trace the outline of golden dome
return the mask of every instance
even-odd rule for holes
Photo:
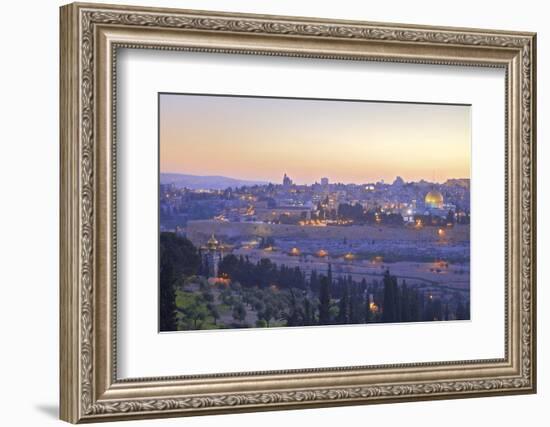
[[[444,200],[442,195],[439,191],[433,190],[429,192],[428,192],[425,197],[425,203],[427,207],[434,208],[440,208],[443,206]]]
[[[207,246],[211,249],[216,249],[219,243],[217,239],[215,237],[213,233],[207,243]]]

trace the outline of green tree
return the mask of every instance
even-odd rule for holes
[[[201,293],[203,299],[208,303],[212,303],[214,300],[214,296],[210,290],[208,288]]]
[[[410,304],[410,294],[405,280],[403,280],[400,291],[400,321],[407,322],[411,321]]]
[[[316,270],[312,270],[310,274],[310,278],[309,287],[311,291],[315,294],[319,294],[319,279]]]
[[[303,324],[303,314],[301,308],[298,304],[296,295],[292,288],[291,288],[289,292],[288,301],[288,306],[287,310],[283,314],[283,318],[285,318],[287,322],[287,326],[299,326]]]
[[[177,328],[175,294],[174,284],[175,278],[174,268],[172,263],[168,261],[167,257],[162,256],[167,250],[161,245],[160,250],[159,283],[160,287],[159,298],[159,311],[160,331],[172,331],[177,330]]]
[[[239,280],[236,276],[237,274],[239,264],[239,260],[234,254],[229,254],[224,257],[218,265],[218,272],[221,274],[228,274],[229,278]]]
[[[269,327],[270,325],[270,321],[274,318],[276,314],[276,310],[271,301],[266,301],[264,306],[262,310],[257,312],[258,318],[259,320],[263,320],[266,322],[266,326]]]
[[[303,301],[303,306],[304,306],[303,310],[304,314],[304,325],[308,326],[310,325],[314,325],[315,323],[315,310],[311,302],[307,296],[306,296]]]
[[[205,304],[202,302],[200,298],[195,298],[192,304],[191,304],[183,310],[182,309],[182,314],[184,314],[184,317],[191,320],[193,329],[200,329],[199,322],[203,322],[209,314],[209,311]]]
[[[233,308],[232,317],[236,320],[240,323],[241,323],[245,320],[246,316],[246,310],[243,304],[241,303],[237,303]]]
[[[207,304],[210,314],[212,317],[214,321],[214,324],[217,325],[217,323],[220,317],[220,314],[218,310],[216,305],[212,303]]]
[[[409,292],[409,301],[410,321],[416,322],[414,321],[419,321],[421,320],[420,315],[420,307],[419,294],[417,289],[410,289]]]
[[[263,328],[264,328],[268,326],[266,321],[263,319],[258,319],[256,322],[256,327]]]
[[[469,307],[466,306],[462,301],[463,300],[459,300],[456,310],[456,319],[459,320],[468,320],[470,316],[469,313]]]
[[[383,280],[384,288],[384,297],[382,317],[382,322],[393,322],[397,321],[397,289],[396,278],[390,275],[389,270],[386,270]]]
[[[359,285],[352,281],[352,284],[350,294],[350,298],[349,313],[350,323],[353,324],[363,323],[364,319],[364,308],[363,310],[364,302],[364,292],[357,288]]]
[[[330,324],[330,286],[328,277],[324,276],[321,276],[320,281],[319,309],[319,325],[326,325]]]
[[[197,249],[189,239],[177,236],[175,233],[163,232],[160,235],[160,246],[166,250],[161,256],[173,264],[176,275],[183,275],[187,276],[196,275],[200,266],[200,258]]]
[[[258,263],[255,270],[255,283],[262,287],[266,287],[270,285],[277,276],[276,271],[276,267],[270,260],[266,258],[262,258]]]
[[[159,325],[161,331],[172,331],[177,329],[175,294],[175,286],[178,281],[186,276],[195,275],[200,267],[200,258],[196,248],[188,239],[180,237],[173,233],[164,232],[160,234],[160,241],[159,284]]]
[[[444,307],[443,320],[448,321],[450,317],[449,304],[447,303],[445,303]]]
[[[347,282],[343,283],[342,296],[340,299],[339,304],[338,323],[345,324],[350,323],[350,307],[349,288],[349,284]]]

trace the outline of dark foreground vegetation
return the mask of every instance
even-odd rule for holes
[[[217,277],[208,277],[211,270],[207,259],[188,239],[180,237],[173,233],[160,233],[160,290],[160,331],[236,328],[300,326],[377,323],[459,320],[469,319],[469,301],[457,291],[443,297],[424,291],[421,286],[408,286],[405,280],[400,281],[387,270],[380,280],[357,280],[345,275],[334,276],[330,263],[327,270],[322,272],[312,271],[307,274],[298,267],[291,268],[284,265],[278,265],[265,258],[255,263],[245,257],[229,254],[217,260]]]

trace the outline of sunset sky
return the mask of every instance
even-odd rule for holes
[[[392,181],[398,174],[406,181],[428,180],[442,182],[449,178],[468,178],[470,174],[470,152],[471,134],[470,106],[337,101],[160,94],[160,171],[198,175],[218,175],[247,180],[281,182],[285,172],[298,184],[310,184],[328,176],[331,182],[354,183],[360,184],[379,180]]]

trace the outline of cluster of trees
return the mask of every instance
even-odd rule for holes
[[[376,208],[365,210],[361,204],[357,203],[340,203],[336,209],[329,209],[325,207],[326,205],[319,203],[318,207],[319,219],[344,220],[353,221],[354,224],[361,224],[359,225],[370,224],[402,225],[404,221],[402,214],[382,212],[380,208]]]
[[[355,224],[361,225],[370,224],[401,225],[405,222],[401,214],[382,212],[380,208],[365,210],[361,204],[357,203],[340,203],[336,209],[332,209],[327,206],[328,198],[324,202],[317,203],[317,208],[315,212],[311,212],[311,219],[316,220],[340,220],[351,221]],[[304,211],[300,217],[287,214],[280,214],[276,222],[283,224],[296,224],[301,220],[307,220],[307,215]]]
[[[263,249],[266,248],[275,246],[275,241],[274,237],[270,236],[266,237],[261,237],[259,244],[259,248]]]
[[[244,289],[242,293],[244,303],[255,311],[257,318],[256,326],[261,327],[267,327],[272,326],[274,322],[288,326],[296,326],[311,325],[315,324],[313,308],[315,304],[305,292],[301,292],[294,288],[281,290],[271,288],[265,289],[255,288],[253,289]]]
[[[382,223],[386,225],[402,225],[404,221],[401,214],[382,212],[380,208],[377,208],[365,210],[361,204],[357,203],[353,204],[341,203],[338,207],[337,215],[338,219],[347,220],[351,220],[357,224],[378,224]]]
[[[337,210],[331,210],[325,207],[320,203],[318,207],[319,214],[319,218],[324,219],[330,219],[351,220],[355,224],[381,224],[398,226],[403,225],[404,221],[402,214],[382,212],[380,208],[376,208],[365,210],[361,204],[357,203],[343,203],[339,204]],[[469,213],[462,211],[456,211],[460,214],[456,218],[454,210],[449,210],[445,217],[418,214],[414,216],[415,221],[420,219],[423,225],[428,225],[439,226],[449,224],[469,224],[470,220]]]
[[[444,303],[438,298],[434,298],[431,294],[427,295],[423,292],[415,288],[409,288],[404,280],[400,286],[398,286],[396,276],[391,276],[387,270],[383,280],[383,292],[384,310],[382,314],[382,322],[405,322],[443,320],[466,320],[470,318],[470,314],[469,303],[465,303],[459,292],[455,293],[450,300]]]
[[[201,286],[200,292],[190,293],[176,291],[176,308],[178,320],[185,330],[194,329],[202,329],[205,323],[210,323],[216,327],[220,314],[218,308],[214,302],[214,296],[207,287]]]
[[[219,263],[219,271],[234,282],[238,282],[244,289],[251,288],[263,289],[273,285],[285,291],[284,307],[280,309],[282,317],[286,319],[288,326],[307,325],[352,324],[372,322],[406,322],[459,319],[469,319],[469,307],[464,304],[459,294],[453,296],[452,302],[443,303],[440,299],[424,293],[416,287],[409,287],[404,280],[399,286],[396,277],[386,270],[381,283],[374,281],[368,285],[364,277],[360,282],[354,281],[351,275],[334,278],[330,263],[326,274],[318,274],[314,269],[308,276],[298,267],[290,268],[283,265],[279,267],[267,259],[262,259],[256,263],[251,262],[247,257],[228,255]],[[260,319],[265,305],[256,309]],[[268,313],[277,311],[268,309]]]
[[[291,288],[306,289],[306,274],[298,267],[291,268],[284,265],[278,266],[267,258],[263,258],[256,263],[251,262],[248,257],[237,257],[232,254],[228,254],[219,262],[218,271],[220,275],[229,277],[233,281],[239,282],[244,287],[252,287],[256,286],[263,288],[275,284],[280,287],[287,288]]]
[[[175,286],[186,276],[190,276],[196,274],[201,264],[201,260],[196,248],[188,239],[179,237],[174,233],[164,232],[160,233],[159,292],[159,309],[160,331],[172,331],[177,329],[176,304],[176,299]]]
[[[406,322],[461,319],[469,319],[469,306],[458,293],[444,301],[413,286],[408,286],[405,281],[398,284],[397,278],[386,271],[380,282],[375,280],[369,283],[363,278],[358,283],[350,275],[333,277],[331,264],[325,273],[318,273],[314,270],[307,274],[298,267],[279,266],[268,259],[252,262],[246,257],[229,254],[221,259],[218,266],[219,274],[230,280],[230,286],[220,290],[218,303],[204,279],[199,292],[182,299],[181,292],[176,306],[176,287],[182,287],[186,278],[200,275],[207,268],[197,250],[189,240],[179,237],[172,233],[160,233],[160,327],[162,331],[177,330],[178,317],[183,320],[187,329],[197,329],[204,321],[216,325],[220,316],[219,309],[229,310],[233,320],[232,327],[247,327],[247,313],[255,312],[256,326],[267,327],[274,325],[299,326],[366,323],[375,322]]]
[[[445,226],[448,224],[455,224],[455,216],[454,211],[450,210],[445,217],[441,217],[428,214],[427,215],[419,214],[414,215],[414,221],[416,222],[420,221],[422,225],[429,226]]]
[[[448,224],[470,224],[470,215],[466,212],[458,210],[457,209],[458,217],[453,210],[449,210],[446,216],[442,217],[431,215],[422,215],[418,214],[414,216],[414,221],[420,220],[423,225],[444,226]]]
[[[368,286],[364,279],[358,283],[353,281],[351,277],[344,278],[340,277],[335,281],[330,281],[330,269],[328,276],[320,276],[319,305],[319,324],[351,324],[377,322],[393,323],[398,322],[409,322],[458,319],[463,320],[469,319],[469,306],[465,304],[459,294],[454,295],[451,302],[443,303],[439,298],[435,298],[431,295],[427,295],[416,287],[408,287],[405,281],[398,285],[397,278],[386,271],[381,284],[375,281]]]

